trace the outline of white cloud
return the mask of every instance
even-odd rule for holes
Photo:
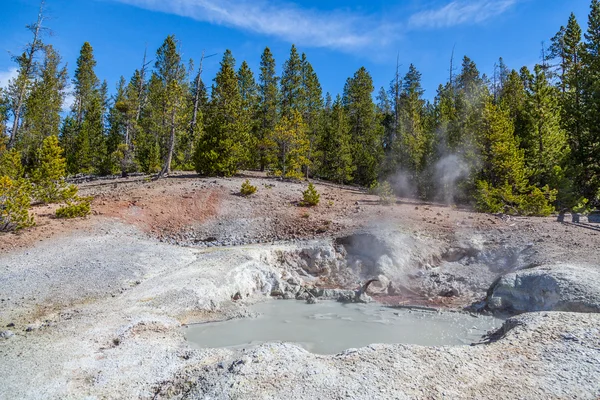
[[[505,12],[515,4],[518,0],[455,0],[441,8],[430,10],[426,10],[413,15],[409,18],[409,27],[414,28],[446,28],[466,24],[481,23],[489,19]]]
[[[7,87],[10,80],[17,77],[18,73],[18,72],[17,68],[12,68],[6,71],[0,71],[0,88],[4,88]]]
[[[170,13],[220,25],[235,27],[244,30],[277,37],[287,41],[308,46],[323,47],[345,50],[351,50],[384,44],[395,39],[401,30],[401,26],[394,22],[387,22],[378,17],[343,11],[322,11],[302,8],[292,3],[258,0],[128,0],[114,0],[124,3],[152,10]]]

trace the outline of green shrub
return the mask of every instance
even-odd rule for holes
[[[542,188],[531,186],[524,188],[522,193],[517,192],[509,183],[502,186],[495,188],[485,181],[480,181],[477,183],[476,202],[478,211],[492,213],[502,213],[514,215],[547,216],[551,214],[554,210],[552,203],[556,200],[557,190],[553,190],[546,186]]]
[[[379,187],[379,183],[376,181],[369,185],[367,192],[372,195],[377,195],[378,193]]]
[[[28,182],[23,180],[13,181],[9,176],[0,176],[0,231],[15,231],[35,225],[33,217],[29,215],[30,199],[31,188]]]
[[[556,198],[558,191],[556,190],[551,190],[547,184],[544,188],[532,187],[530,189],[530,193],[522,195],[519,207],[519,212],[524,215],[547,216],[556,210],[552,205]]]
[[[320,200],[320,195],[312,183],[309,183],[308,188],[303,193],[303,199],[301,203],[302,205],[310,207],[318,205]]]
[[[377,193],[380,199],[380,202],[385,205],[389,205],[393,203],[395,199],[395,195],[392,187],[390,183],[386,181],[383,182],[383,183],[377,186]]]
[[[70,218],[85,217],[91,213],[91,207],[89,198],[78,198],[76,202],[67,201],[66,205],[62,206],[56,210],[56,218],[72,219]]]
[[[591,210],[589,204],[589,200],[584,197],[580,197],[576,202],[575,206],[572,207],[572,211],[578,213],[582,214],[586,214],[590,212]]]
[[[33,197],[38,201],[44,203],[55,203],[63,200],[65,187],[64,178],[66,174],[66,160],[62,155],[63,151],[60,147],[56,136],[50,136],[43,140],[42,146],[38,152],[38,167],[32,172],[31,181],[34,184],[33,189]]]
[[[243,196],[247,197],[253,194],[257,191],[257,187],[252,185],[248,179],[246,179],[244,183],[241,185],[240,194]]]
[[[477,181],[477,191],[475,196],[476,202],[476,206],[477,210],[481,212],[494,213],[500,213],[503,209],[503,205],[498,195],[497,194],[497,190],[489,185],[487,181]]]

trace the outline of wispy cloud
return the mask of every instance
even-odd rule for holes
[[[10,80],[17,77],[18,73],[18,72],[17,68],[11,68],[5,71],[0,71],[0,88],[5,88],[7,87]]]
[[[272,36],[291,42],[308,46],[333,48],[343,50],[350,50],[385,44],[396,39],[402,27],[396,22],[382,20],[381,16],[372,16],[340,10],[326,11],[302,8],[290,2],[255,0],[114,0],[147,9],[179,15],[220,25],[235,27],[244,30]]]
[[[470,24],[481,23],[506,11],[516,4],[517,0],[455,0],[440,8],[431,10],[426,10],[415,14],[410,17],[408,24],[410,28],[426,28],[430,29],[437,28],[446,28],[466,24]]]

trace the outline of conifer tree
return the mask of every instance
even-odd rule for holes
[[[600,202],[599,196],[600,182],[600,164],[597,154],[597,149],[600,142],[600,0],[592,0],[588,20],[588,27],[584,37],[582,57],[583,63],[583,73],[584,77],[582,107],[585,117],[583,129],[577,133],[573,145],[574,154],[579,174],[578,178],[581,183],[581,194],[594,202]]]
[[[479,175],[477,199],[481,210],[495,212],[502,211],[506,207],[513,209],[509,211],[517,211],[519,206],[518,196],[526,190],[527,184],[527,178],[523,150],[519,149],[517,141],[513,133],[514,127],[509,119],[508,112],[497,107],[488,100],[484,107],[479,143],[479,147],[483,160],[481,171]]]
[[[126,87],[124,91],[123,98],[115,102],[114,107],[118,113],[123,116],[118,120],[123,120],[125,132],[122,146],[114,153],[114,157],[119,163],[121,167],[121,174],[124,175],[141,167],[140,160],[144,160],[142,170],[146,172],[157,172],[159,161],[158,150],[148,153],[149,145],[145,139],[151,138],[154,136],[143,131],[146,121],[141,119],[149,114],[144,112],[148,97],[148,84],[145,79],[146,73],[146,55],[144,55],[141,69],[136,70]],[[156,159],[149,162],[147,154],[157,154]],[[152,139],[152,148],[155,148],[154,144],[156,141]]]
[[[420,173],[424,168],[425,157],[427,153],[429,144],[424,125],[425,102],[422,98],[424,91],[421,85],[421,75],[412,63],[407,73],[403,79],[403,84],[400,102],[400,112],[401,136],[395,141],[395,153],[398,158],[397,165],[402,169],[412,175],[413,184],[417,184],[418,177]]]
[[[349,119],[343,106],[341,97],[338,95],[331,108],[325,111],[322,142],[321,143],[322,161],[320,170],[322,175],[327,179],[341,184],[352,181],[352,174],[355,169],[352,158],[350,140],[350,130]]]
[[[210,103],[208,108],[205,132],[202,136],[196,150],[195,164],[197,172],[203,175],[215,175],[230,176],[236,173],[239,168],[245,164],[248,158],[247,144],[250,134],[241,117],[243,109],[242,101],[235,69],[235,60],[228,49],[224,54],[220,69],[214,79]]]
[[[127,168],[124,170],[121,168],[125,154],[117,153],[121,144],[125,144],[125,137],[127,133],[128,116],[127,113],[129,111],[126,99],[126,83],[125,79],[122,75],[117,85],[116,92],[112,99],[112,105],[108,112],[108,133],[106,143],[106,152],[109,159],[109,168],[111,173],[117,172],[117,167],[124,176],[127,172]],[[126,149],[120,148],[122,152]]]
[[[312,66],[308,61],[304,52],[301,59],[302,71],[302,94],[304,94],[303,115],[303,120],[306,124],[308,128],[309,151],[308,160],[310,164],[317,168],[314,164],[318,158],[317,144],[319,137],[319,131],[320,123],[319,119],[323,106],[322,89],[318,79],[317,75]],[[310,173],[310,168],[308,165],[305,167],[307,180]]]
[[[381,87],[376,98],[377,102],[377,111],[384,130],[383,141],[383,146],[386,157],[386,161],[383,169],[386,174],[388,174],[392,171],[385,167],[393,162],[393,156],[391,152],[393,142],[395,138],[394,129],[394,117],[392,109],[392,104],[387,92],[384,87]]]
[[[300,112],[302,116],[305,111],[305,92],[303,84],[303,64],[295,46],[296,45],[292,45],[289,59],[284,63],[282,76],[281,77],[281,115],[286,116],[290,119],[293,110]]]
[[[263,172],[268,162],[267,157],[267,145],[266,141],[269,136],[274,130],[278,120],[279,91],[278,82],[278,78],[276,75],[276,64],[270,49],[266,47],[261,57],[260,70],[258,89],[259,102],[258,121],[259,126],[256,132],[257,154],[257,163]]]
[[[32,41],[28,43],[24,52],[13,59],[18,64],[18,76],[9,83],[8,93],[10,100],[10,106],[13,116],[13,120],[8,147],[10,148],[16,145],[21,122],[23,109],[38,68],[37,54],[44,49],[44,45],[42,41],[42,35],[46,29],[42,25],[45,19],[44,12],[44,7],[45,1],[41,0],[38,15],[35,23],[27,26],[27,28],[33,35]]]
[[[476,168],[479,158],[476,151],[476,144],[477,136],[481,126],[484,107],[489,100],[490,95],[487,87],[479,72],[475,63],[469,58],[465,56],[463,60],[461,73],[457,77],[456,82],[455,113],[456,117],[449,129],[448,145],[452,152],[459,154],[464,161],[467,162],[471,169]]]
[[[67,115],[62,122],[59,138],[60,146],[64,151],[64,155],[66,160],[66,169],[68,173],[78,173],[77,151],[78,127],[74,117],[71,115]]]
[[[160,171],[161,165],[160,138],[159,133],[161,132],[163,121],[161,117],[164,111],[163,104],[163,87],[162,83],[156,74],[152,74],[147,85],[147,103],[141,110],[139,123],[140,129],[136,136],[135,145],[135,151],[136,161],[142,171],[146,173],[155,173]]]
[[[523,136],[521,146],[525,151],[525,158],[532,184],[542,187],[549,183],[555,166],[563,166],[565,158],[568,154],[566,134],[560,125],[560,108],[557,89],[550,85],[542,68],[539,64],[535,69],[533,79],[529,85],[530,89],[527,93],[525,111],[529,133]]]
[[[44,139],[43,143],[38,152],[36,169],[31,173],[31,181],[34,185],[33,195],[39,201],[45,203],[54,203],[63,200],[64,195],[63,190],[65,189],[64,182],[64,178],[66,174],[66,161],[63,156],[63,151],[60,147],[58,137],[53,135]]]
[[[303,122],[301,112],[293,110],[289,119],[286,115],[282,116],[269,138],[273,154],[273,162],[272,169],[275,175],[284,178],[298,179],[303,177],[302,167],[308,165],[309,142],[307,132],[308,126]]]
[[[243,61],[237,73],[239,92],[240,90],[241,104],[240,122],[243,126],[243,129],[250,133],[249,139],[247,144],[250,150],[249,153],[251,167],[255,169],[258,165],[253,162],[259,158],[257,151],[258,147],[257,136],[258,125],[257,118],[259,104],[258,89],[253,73],[245,60]]]
[[[96,61],[93,54],[93,49],[89,42],[85,42],[82,47],[78,59],[73,81],[74,93],[74,101],[72,109],[72,115],[75,122],[75,132],[73,140],[75,156],[67,158],[73,161],[75,165],[68,165],[68,170],[75,173],[105,174],[109,172],[107,165],[108,156],[106,152],[105,120],[107,101],[107,91],[106,82],[101,84],[95,72]]]
[[[366,68],[362,67],[345,83],[343,102],[349,117],[352,147],[352,156],[356,169],[353,178],[354,182],[363,185],[370,185],[377,180],[381,161],[383,156],[383,128],[379,122],[372,94],[374,90],[372,79]]]
[[[48,45],[44,47],[45,57],[38,75],[33,82],[30,93],[25,102],[21,131],[16,146],[23,155],[25,167],[30,170],[35,166],[38,151],[46,137],[59,134],[60,124],[60,117],[66,84],[67,74],[66,68],[60,66],[61,58],[52,46]]]
[[[193,170],[193,160],[196,146],[200,139],[204,131],[204,124],[207,110],[208,98],[205,84],[202,78],[204,57],[203,53],[196,75],[190,86],[189,100],[189,104],[191,116],[189,126],[189,131],[187,137],[183,140],[181,144],[183,154],[183,158],[181,164],[188,168],[188,164]]]
[[[80,54],[77,60],[77,66],[73,81],[75,99],[72,110],[76,121],[80,126],[83,122],[84,117],[92,102],[97,95],[100,88],[100,82],[94,70],[97,63],[93,54],[93,49],[89,42],[85,42],[80,50]]]
[[[170,35],[165,40],[163,44],[157,51],[155,67],[155,75],[160,85],[160,96],[161,108],[155,107],[154,111],[158,114],[154,116],[159,119],[157,135],[163,147],[163,166],[159,174],[159,178],[170,173],[177,136],[185,133],[185,114],[183,111],[184,95],[187,91],[187,74],[185,68],[182,63],[181,56],[177,49],[177,43],[174,36]]]

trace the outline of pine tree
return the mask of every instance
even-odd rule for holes
[[[384,87],[381,87],[377,96],[377,111],[384,130],[383,141],[383,146],[386,156],[386,160],[385,164],[386,166],[393,163],[391,151],[393,142],[395,138],[393,122],[394,118],[391,102],[387,92]],[[384,171],[386,175],[390,172],[384,167]]]
[[[161,177],[171,172],[171,165],[176,144],[176,140],[179,135],[185,134],[186,118],[183,108],[185,101],[184,95],[187,91],[187,74],[179,53],[177,49],[177,43],[175,37],[171,35],[165,39],[163,44],[157,51],[155,67],[155,74],[160,84],[160,88],[161,94],[160,99],[162,107],[154,110],[159,112],[157,116],[161,122],[158,126],[159,130],[157,134],[162,145],[163,166],[158,176]]]
[[[308,61],[304,52],[301,59],[302,71],[302,92],[304,95],[304,103],[302,108],[304,109],[303,120],[307,125],[308,129],[309,151],[308,158],[309,164],[317,168],[314,164],[318,158],[317,143],[319,139],[320,116],[323,105],[322,89],[317,76],[312,66]],[[310,169],[308,165],[305,167],[307,180],[310,173]]]
[[[77,62],[77,66],[73,80],[74,94],[74,101],[72,109],[72,116],[75,123],[75,134],[72,142],[74,146],[74,153],[73,157],[66,156],[75,163],[68,166],[69,171],[75,173],[104,174],[108,173],[108,157],[106,149],[105,121],[107,101],[107,91],[106,82],[101,84],[94,70],[96,63],[90,43],[85,42],[82,47]]]
[[[36,58],[38,53],[44,49],[44,45],[42,41],[42,35],[46,29],[42,25],[45,19],[44,12],[44,0],[41,0],[38,15],[35,23],[27,26],[27,28],[33,35],[33,40],[26,46],[26,50],[21,55],[17,56],[12,59],[18,64],[18,76],[9,83],[9,88],[8,92],[10,100],[10,105],[13,116],[13,120],[8,147],[11,148],[16,145],[18,137],[22,116],[23,108],[30,91],[33,80],[37,72],[38,64]]]
[[[97,95],[100,85],[100,81],[96,75],[94,69],[97,63],[93,54],[93,49],[89,42],[85,42],[80,50],[80,54],[77,60],[77,67],[75,71],[73,82],[75,100],[73,104],[73,112],[77,123],[81,126],[86,112],[89,108],[91,103]]]
[[[135,144],[135,153],[136,161],[142,171],[146,173],[155,173],[160,171],[161,165],[160,142],[160,133],[163,126],[163,120],[162,116],[164,112],[163,101],[163,85],[159,78],[156,74],[152,74],[147,85],[147,102],[140,112],[140,118],[139,122],[140,128],[136,135]]]
[[[250,134],[242,119],[243,107],[235,67],[235,61],[231,53],[228,49],[224,54],[220,69],[214,79],[210,103],[208,108],[205,132],[197,146],[195,161],[196,171],[204,175],[215,175],[230,176],[236,173],[240,167],[244,165],[248,158],[248,152],[247,145]]]
[[[348,117],[342,103],[342,98],[338,95],[332,106],[325,111],[325,116],[323,119],[323,136],[321,144],[322,160],[320,171],[323,176],[327,179],[341,184],[352,181],[352,174],[355,168],[352,162],[352,157],[350,141],[350,126]]]
[[[518,212],[519,202],[518,196],[526,190],[527,178],[523,150],[519,149],[517,141],[513,133],[514,129],[507,112],[494,105],[488,100],[484,106],[482,123],[479,141],[479,147],[483,163],[479,177],[477,198],[480,209],[484,211],[496,212],[504,211],[507,206],[507,211]]]
[[[112,98],[112,105],[108,112],[108,133],[106,143],[106,151],[108,159],[108,168],[112,174],[120,171],[123,176],[126,176],[128,169],[125,165],[126,149],[120,146],[125,144],[125,138],[127,134],[128,126],[128,114],[129,108],[126,99],[126,80],[122,75],[117,85],[117,92]]]
[[[403,79],[403,84],[400,102],[400,113],[401,135],[394,144],[395,148],[395,153],[398,158],[397,165],[403,170],[407,172],[411,175],[412,183],[416,185],[420,173],[424,168],[425,157],[427,153],[429,144],[424,127],[425,101],[422,98],[424,91],[421,85],[421,75],[412,63],[407,73]]]
[[[308,127],[303,121],[300,112],[293,110],[290,118],[284,115],[277,124],[274,131],[269,138],[273,154],[272,158],[274,161],[272,167],[275,175],[284,178],[298,179],[303,177],[302,167],[308,165],[309,142],[307,134]]]
[[[238,83],[240,93],[242,110],[240,117],[240,122],[250,134],[248,144],[250,151],[250,167],[255,168],[259,165],[254,162],[260,157],[257,153],[258,149],[257,132],[259,128],[257,118],[259,103],[258,87],[254,78],[254,75],[246,61],[243,61],[237,73]]]
[[[504,62],[503,57],[499,57],[498,63],[494,64],[494,71],[492,83],[492,92],[494,99],[494,101],[498,101],[500,96],[503,91],[503,88],[507,81],[510,73],[510,71]]]
[[[550,183],[551,178],[555,166],[563,166],[565,158],[568,154],[567,145],[567,139],[564,131],[560,125],[560,108],[557,89],[550,85],[542,68],[539,64],[535,69],[534,77],[530,85],[530,89],[527,93],[525,112],[529,129],[529,133],[523,137],[521,147],[525,149],[525,159],[527,167],[530,171],[531,183],[540,187]]]
[[[268,137],[275,129],[278,119],[279,92],[278,83],[278,78],[276,75],[276,64],[270,49],[266,47],[261,57],[260,71],[258,87],[259,104],[258,119],[259,126],[256,132],[256,140],[258,152],[256,162],[263,172],[268,162],[267,157],[267,145],[266,141]]]
[[[461,72],[457,77],[457,82],[455,103],[456,111],[456,118],[449,129],[449,135],[448,142],[450,150],[458,155],[468,164],[471,169],[476,168],[478,163],[479,158],[476,151],[476,139],[481,126],[484,107],[489,100],[490,95],[488,89],[477,68],[475,63],[467,57],[464,57]]]
[[[76,121],[72,115],[68,115],[63,119],[59,137],[59,143],[61,148],[64,149],[64,153],[66,161],[66,169],[68,173],[74,173],[78,172],[77,167],[77,149],[78,129]]]
[[[289,59],[284,63],[282,76],[281,77],[281,115],[290,118],[293,111],[298,111],[303,115],[305,111],[305,94],[304,92],[302,71],[303,67],[302,61],[294,44],[292,45]]]
[[[352,146],[352,156],[356,170],[353,177],[354,182],[363,185],[370,185],[377,180],[380,166],[383,156],[383,128],[379,121],[372,95],[374,89],[372,79],[366,68],[362,67],[345,83],[343,103],[349,117]]]
[[[531,133],[532,135],[531,123],[526,109],[528,100],[528,93],[525,88],[526,84],[530,88],[530,81],[524,82],[519,74],[514,69],[509,75],[506,82],[503,87],[498,102],[500,108],[508,113],[510,119],[514,126],[516,138],[520,141],[521,148],[531,141]],[[526,75],[531,76],[528,72]]]
[[[65,187],[64,182],[64,178],[66,174],[66,161],[63,156],[63,151],[60,147],[58,137],[53,135],[44,139],[41,147],[38,151],[36,168],[31,175],[31,181],[34,185],[33,195],[39,201],[45,203],[53,203],[63,201]]]
[[[208,102],[208,98],[205,84],[202,79],[204,56],[204,51],[195,77],[190,86],[189,103],[191,116],[188,135],[181,143],[183,158],[181,162],[185,167],[193,169],[193,159],[195,152],[196,146],[200,139],[204,131],[204,125]]]
[[[30,93],[25,102],[22,125],[16,146],[22,153],[26,169],[30,170],[35,167],[37,155],[43,141],[47,137],[59,134],[60,124],[60,117],[66,84],[67,74],[66,68],[60,68],[61,58],[51,45],[44,47],[45,58],[39,73],[32,85]]]
[[[582,195],[594,202],[600,202],[599,194],[600,186],[600,161],[597,156],[600,145],[600,0],[592,0],[590,13],[588,19],[588,28],[585,36],[583,56],[584,66],[584,99],[582,99],[582,106],[585,117],[585,125],[577,139],[578,143],[574,143],[574,151],[579,169]]]

